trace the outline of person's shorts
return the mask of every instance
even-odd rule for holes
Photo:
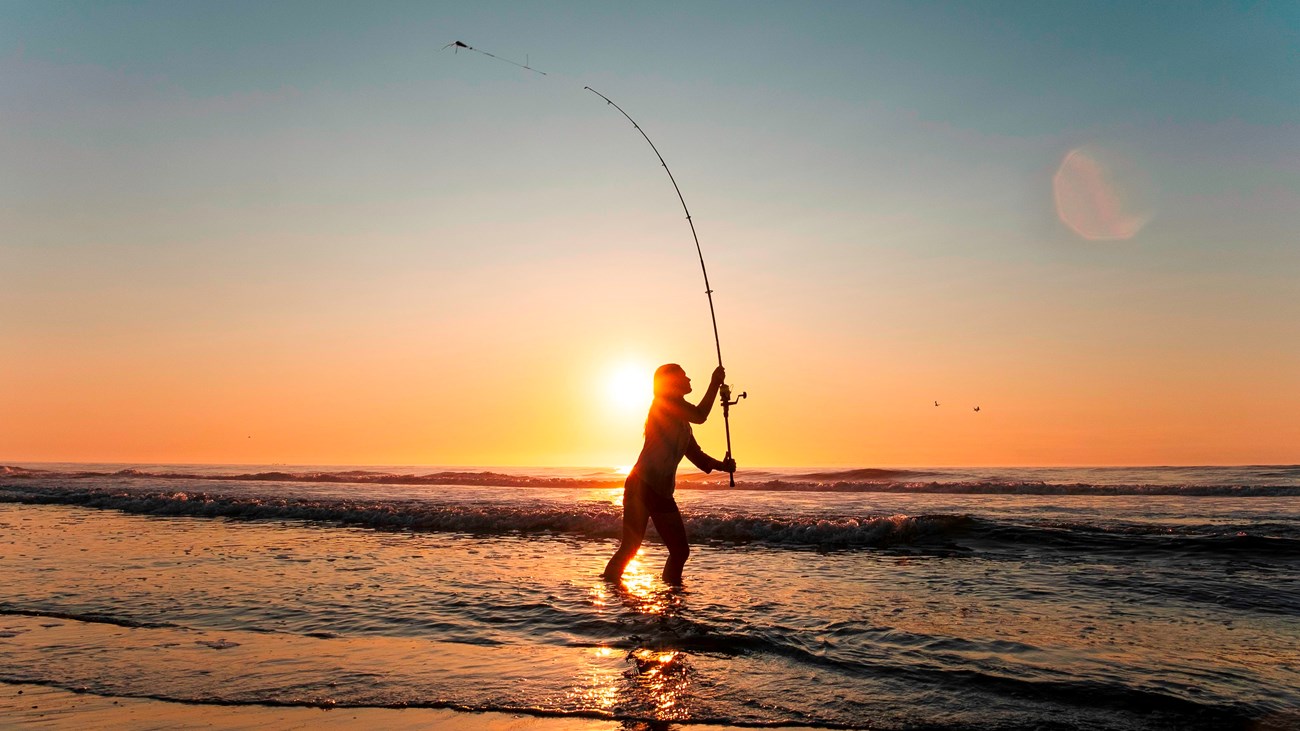
[[[680,512],[675,500],[671,495],[664,495],[650,488],[643,483],[630,480],[625,486],[624,499],[625,505],[630,500],[639,500],[649,513]]]

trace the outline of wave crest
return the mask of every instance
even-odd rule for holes
[[[622,514],[615,506],[586,503],[569,506],[483,506],[432,504],[416,501],[384,501],[228,496],[203,492],[129,491],[101,489],[54,489],[39,487],[32,489],[0,491],[0,502],[73,505],[147,515],[247,519],[290,519],[363,526],[378,529],[487,535],[562,535],[593,539],[614,539],[622,534]],[[961,533],[972,521],[964,515],[878,516],[820,518],[743,516],[724,513],[687,515],[687,525],[694,540],[706,542],[753,543],[770,545],[832,548],[879,547],[939,540]]]
[[[1300,537],[1293,528],[1280,524],[1247,526],[1022,522],[973,517],[963,514],[799,516],[795,515],[766,516],[716,511],[689,511],[685,520],[693,541],[829,550],[886,548],[904,546],[946,550],[1050,550],[1129,551],[1177,553],[1261,553],[1276,556],[1300,556]],[[377,529],[479,535],[564,536],[596,540],[619,538],[622,530],[621,509],[607,503],[584,502],[556,505],[447,504],[416,500],[369,500],[220,495],[206,492],[146,491],[27,484],[24,488],[0,487],[0,502],[69,505],[146,515],[265,520],[300,520],[335,525],[351,525]]]
[[[916,471],[867,468],[762,479],[773,473],[757,473],[756,478],[738,480],[734,489],[787,492],[851,492],[1040,495],[1156,495],[1246,497],[1300,497],[1300,485],[1237,484],[1103,484],[1010,480],[937,480],[935,474]],[[0,477],[22,481],[71,480],[102,478],[172,480],[200,480],[222,482],[282,482],[439,486],[534,487],[591,489],[621,486],[623,478],[521,475],[490,471],[444,471],[422,474],[359,470],[327,471],[268,471],[227,474],[204,474],[180,471],[148,471],[130,467],[115,471],[60,471],[0,465]],[[685,475],[678,478],[678,489],[727,489],[727,479],[716,475]]]

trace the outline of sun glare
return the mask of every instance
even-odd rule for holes
[[[635,365],[624,365],[612,371],[607,380],[606,397],[612,408],[622,414],[647,410],[653,398],[653,370]]]

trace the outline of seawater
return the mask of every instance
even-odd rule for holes
[[[743,474],[735,491],[712,478],[683,480],[677,494],[694,546],[683,589],[664,586],[656,579],[666,552],[652,537],[619,587],[598,579],[616,545],[621,516],[619,476],[608,470],[455,469],[176,465],[10,465],[0,475],[0,681],[37,683],[98,694],[216,704],[433,707],[617,719],[628,725],[709,723],[874,728],[1292,728],[1300,715],[1300,467],[942,470],[778,470]]]

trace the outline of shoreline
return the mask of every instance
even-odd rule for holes
[[[63,729],[106,728],[199,728],[231,731],[249,729],[343,729],[364,728],[419,731],[435,728],[451,731],[616,731],[627,728],[625,720],[588,718],[576,716],[546,716],[490,711],[463,711],[448,709],[355,707],[317,708],[305,706],[237,705],[200,704],[142,698],[106,696],[88,692],[76,692],[45,685],[0,681],[0,727]],[[694,731],[720,731],[742,727],[674,722],[657,722],[657,729],[688,728]],[[774,731],[792,731],[811,727],[781,726]]]
[[[287,729],[377,728],[388,729],[487,729],[491,731],[561,731],[566,728],[587,731],[611,731],[620,727],[619,722],[584,718],[557,718],[495,712],[474,712],[427,708],[322,708],[283,706],[198,704],[128,697],[105,696],[87,692],[80,693],[50,686],[0,681],[0,726],[61,729],[104,728],[175,728],[240,729],[266,728]]]

